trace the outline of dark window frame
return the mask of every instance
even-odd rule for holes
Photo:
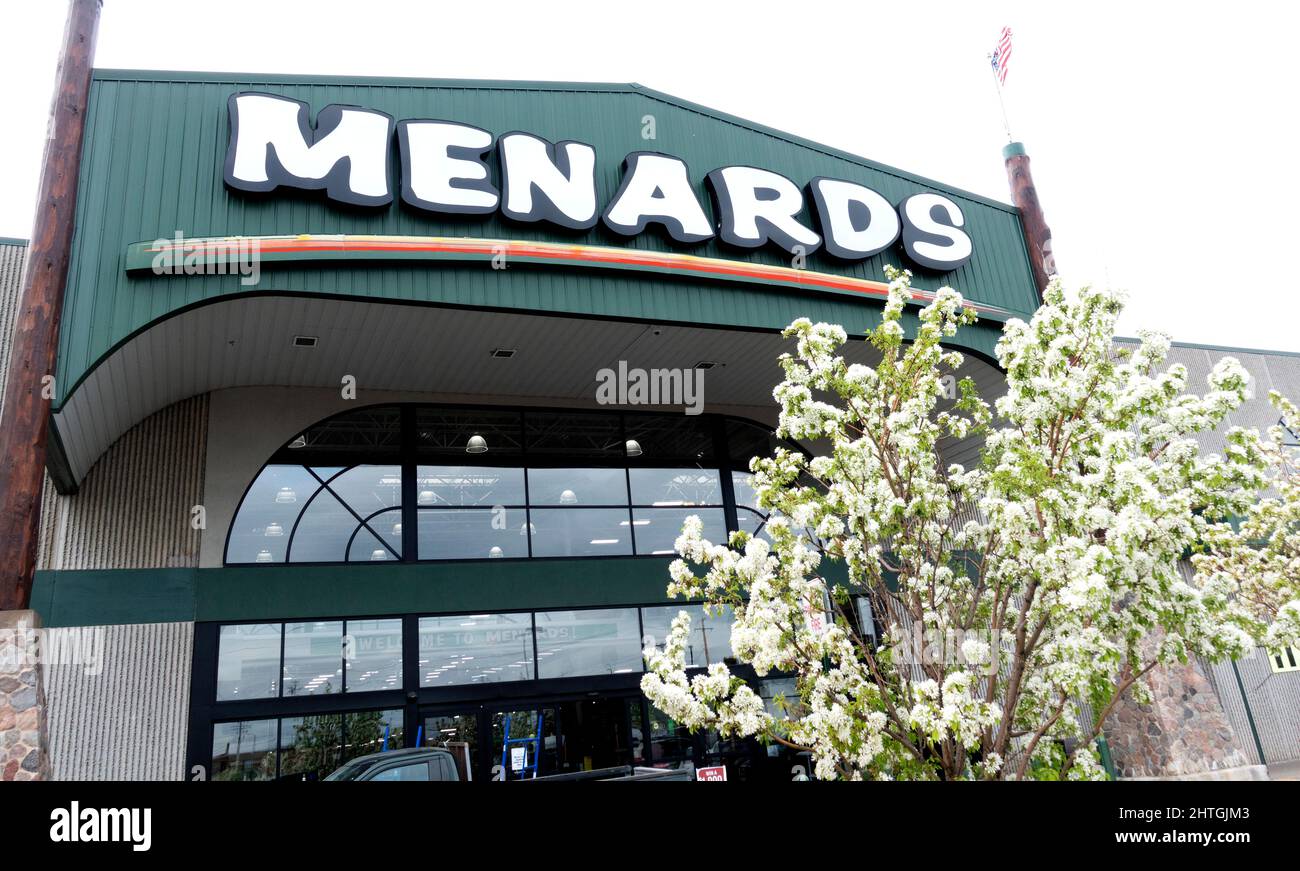
[[[524,473],[524,506],[525,528],[531,530],[533,508],[602,509],[627,509],[632,551],[628,554],[538,557],[533,555],[533,535],[527,535],[527,556],[505,556],[498,559],[553,559],[662,558],[661,554],[637,553],[635,510],[662,507],[632,502],[631,470],[638,468],[691,468],[692,459],[685,456],[627,457],[628,419],[678,418],[660,411],[579,409],[436,403],[378,403],[332,415],[304,429],[301,435],[343,417],[379,409],[395,408],[398,430],[397,449],[386,446],[361,459],[356,452],[288,447],[298,436],[272,454],[245,487],[227,530],[223,545],[223,566],[299,566],[382,563],[477,562],[495,557],[442,558],[421,556],[418,546],[419,511],[442,507],[448,510],[490,510],[491,506],[418,506],[418,470],[420,466],[449,465],[520,468]],[[299,510],[290,531],[283,562],[229,562],[230,544],[242,509],[252,489],[267,468],[274,465],[300,466],[320,484]],[[504,456],[432,454],[419,446],[418,411],[424,408],[517,415],[520,450]],[[529,450],[528,414],[600,415],[617,419],[623,456],[599,457],[551,452],[533,455]],[[528,469],[580,467],[624,469],[627,503],[611,505],[540,506],[532,504]],[[292,561],[292,546],[301,520],[319,494],[326,490],[358,521],[346,542],[343,561]],[[770,441],[779,441],[768,427],[756,421],[730,415],[706,414],[688,419],[712,434],[711,459],[696,459],[694,467],[718,472],[721,503],[681,507],[722,509],[728,535],[740,527],[731,472],[747,470],[749,457],[730,456],[728,431],[735,423],[767,434]],[[401,505],[384,508],[363,517],[327,485],[356,467],[395,465],[401,470]],[[357,535],[365,528],[395,558],[378,561],[347,559]],[[401,554],[396,553],[388,541],[370,523],[377,515],[399,511],[402,525]],[[341,467],[324,481],[314,470],[324,467]],[[799,445],[785,441],[786,446],[803,451]]]

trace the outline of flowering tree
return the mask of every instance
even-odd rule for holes
[[[1245,398],[1248,374],[1230,357],[1213,368],[1205,395],[1190,394],[1183,366],[1160,370],[1169,346],[1165,338],[1147,334],[1132,354],[1117,353],[1112,340],[1121,302],[1114,294],[1086,289],[1070,299],[1055,282],[1031,321],[1010,320],[996,349],[1008,390],[991,410],[965,378],[952,410],[939,410],[943,373],[963,360],[940,343],[975,318],[958,293],[945,287],[919,314],[919,329],[909,345],[901,323],[911,274],[893,271],[882,323],[866,337],[882,357],[875,367],[847,363],[837,353],[847,338],[841,327],[798,320],[784,334],[797,340],[795,353],[781,356],[779,436],[825,444],[814,458],[784,449],[750,463],[759,506],[769,513],[765,539],[737,531],[726,544],[703,540],[699,518],[689,518],[678,543],[668,593],[733,610],[732,651],[758,675],[793,674],[798,692],[768,708],[752,687],[721,663],[689,676],[683,663],[690,616],[680,614],[661,651],[650,646],[642,688],[654,705],[690,728],[758,738],[812,752],[820,779],[1104,778],[1094,740],[1120,696],[1146,692],[1140,678],[1159,664],[1241,655],[1253,648],[1267,609],[1296,594],[1295,478],[1288,479],[1286,508],[1257,504],[1271,450],[1254,432],[1231,431],[1224,456],[1200,456],[1193,434],[1216,428]],[[941,437],[986,439],[979,468],[945,465],[937,450]],[[1211,543],[1212,583],[1189,585],[1179,561]],[[877,642],[857,618],[852,598],[865,597],[884,629]],[[1263,536],[1278,545],[1245,554],[1242,541]],[[1237,532],[1225,522],[1229,517],[1248,518]]]
[[[1205,552],[1191,556],[1204,593],[1220,600],[1238,625],[1274,649],[1289,645],[1300,645],[1300,470],[1294,449],[1300,429],[1300,409],[1275,391],[1268,396],[1281,415],[1279,423],[1271,428],[1266,439],[1249,434],[1245,448],[1258,455],[1271,472],[1269,493],[1249,506],[1239,523],[1222,522],[1211,525],[1205,536]]]

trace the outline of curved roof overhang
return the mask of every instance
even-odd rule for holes
[[[354,376],[360,402],[369,390],[480,397],[487,403],[524,399],[579,406],[593,403],[597,371],[625,360],[630,368],[686,369],[706,360],[722,364],[705,372],[704,408],[772,408],[772,390],[782,377],[777,356],[790,348],[790,342],[771,330],[426,305],[285,293],[263,293],[221,298],[162,318],[118,345],[95,366],[54,414],[51,473],[61,492],[73,492],[95,462],[123,433],[155,412],[185,398],[224,388],[267,385],[339,389],[344,376]],[[1002,373],[979,354],[969,355],[961,374],[973,377],[982,393],[991,396],[1000,390]],[[863,341],[850,341],[844,353],[852,362],[875,363],[876,351]],[[294,345],[297,335],[316,338],[313,348]],[[491,356],[497,347],[518,352],[506,360]]]

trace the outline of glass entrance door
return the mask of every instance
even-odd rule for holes
[[[418,745],[444,747],[453,753],[464,780],[499,782],[625,765],[644,764],[645,739],[641,723],[641,702],[638,697],[621,695],[612,697],[556,699],[421,708]]]
[[[476,708],[456,710],[431,710],[424,714],[419,733],[421,737],[419,746],[446,748],[454,757],[461,780],[480,780],[483,775],[480,753],[479,735],[482,734],[479,721],[482,713]]]

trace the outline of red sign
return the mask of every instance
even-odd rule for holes
[[[715,766],[713,767],[702,767],[697,769],[697,781],[727,781],[726,766]]]

